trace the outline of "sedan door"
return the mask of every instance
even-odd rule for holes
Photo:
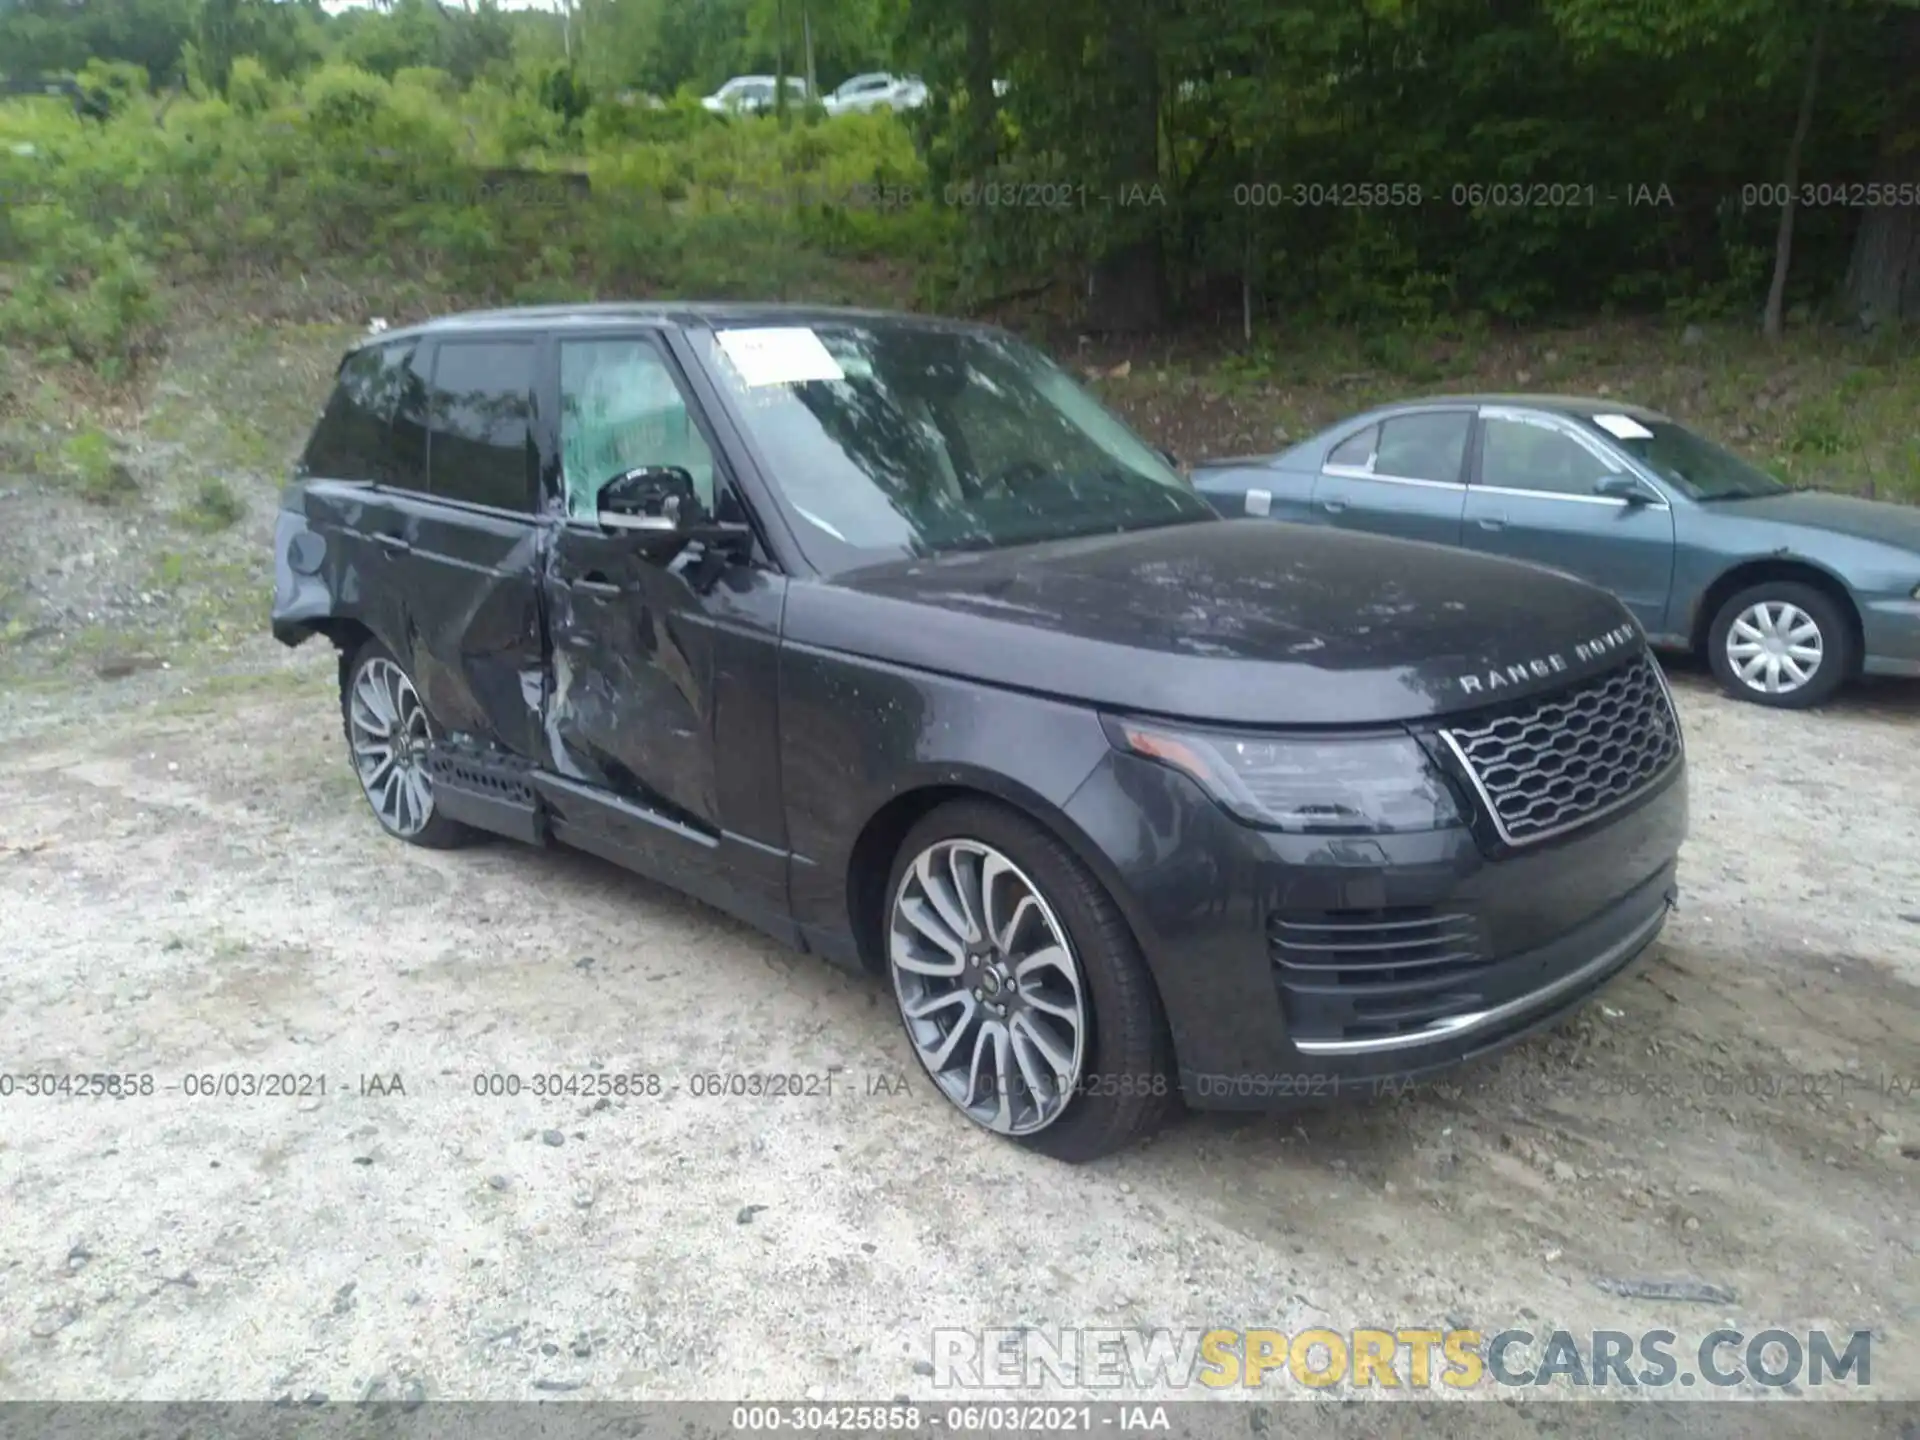
[[[1631,473],[1625,462],[1562,417],[1517,408],[1489,407],[1482,409],[1473,476],[1466,500],[1464,535],[1467,548],[1553,567],[1604,587],[1619,596],[1649,633],[1664,633],[1674,567],[1674,529],[1671,509],[1664,499],[1634,502],[1594,492],[1599,480],[1609,475]]]
[[[1315,519],[1338,527],[1450,545],[1461,544],[1468,450],[1473,428],[1473,410],[1463,408],[1414,411],[1390,416],[1348,435],[1333,447],[1315,482],[1311,500]]]

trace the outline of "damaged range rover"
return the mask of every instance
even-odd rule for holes
[[[1059,1159],[1083,1161],[1121,1148],[1180,1106],[1246,1108],[1368,1092],[1512,1042],[1586,998],[1648,947],[1671,906],[1687,808],[1682,737],[1666,682],[1629,613],[1604,591],[1544,569],[1409,541],[1218,517],[1175,468],[1034,349],[996,329],[901,315],[778,307],[590,306],[473,313],[371,336],[348,354],[278,516],[273,633],[289,646],[321,634],[337,645],[347,752],[378,822],[398,840],[444,848],[483,832],[577,847],[680,888],[795,946],[887,978],[912,1045],[937,1091],[975,1123]]]

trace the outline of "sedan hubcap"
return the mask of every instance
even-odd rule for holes
[[[1087,1027],[1083,983],[1066,933],[1035,883],[1006,856],[979,841],[956,839],[937,843],[920,853],[901,880],[891,911],[889,955],[896,994],[910,1039],[928,1073],[951,1102],[982,1126],[1001,1134],[1026,1136],[1056,1121],[1080,1083]]]
[[[368,661],[355,676],[349,703],[349,741],[353,765],[369,802],[384,826],[395,834],[406,838],[416,834],[431,820],[433,809],[432,785],[425,766],[431,735],[426,712],[405,672],[391,660],[381,657]]]
[[[1767,601],[1750,606],[1735,619],[1726,639],[1726,655],[1736,675],[1749,687],[1769,694],[1786,694],[1798,690],[1811,680],[1824,659],[1824,640],[1817,622],[1801,608],[1785,601]]]

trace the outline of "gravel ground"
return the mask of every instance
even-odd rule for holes
[[[1682,674],[1695,810],[1679,910],[1651,957],[1550,1034],[1398,1100],[1286,1116],[1190,1117],[1145,1147],[1086,1168],[1061,1167],[985,1136],[948,1111],[918,1076],[882,986],[790,953],[706,909],[588,857],[499,844],[431,854],[382,839],[342,758],[330,651],[259,646],[216,675],[159,672],[0,696],[0,1071],[152,1074],[155,1094],[116,1100],[0,1098],[0,1398],[935,1397],[929,1366],[936,1327],[1554,1327],[1874,1330],[1876,1394],[1919,1399],[1915,1201],[1920,1169],[1920,689],[1884,687],[1805,716],[1736,705]],[[658,1098],[480,1097],[474,1077],[592,1069],[662,1076]],[[695,1096],[695,1075],[751,1070],[831,1077],[832,1094],[792,1099]],[[222,1074],[324,1076],[324,1097],[189,1097],[185,1077]],[[1607,1283],[1653,1277],[1709,1286],[1694,1301],[1618,1295]]]

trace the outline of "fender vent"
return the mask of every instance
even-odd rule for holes
[[[1267,921],[1268,947],[1291,1030],[1303,1038],[1352,1039],[1386,1036],[1420,1028],[1447,1015],[1477,1008],[1483,1001],[1473,981],[1491,967],[1478,921],[1469,914],[1439,912],[1419,906],[1376,910],[1273,914]]]

